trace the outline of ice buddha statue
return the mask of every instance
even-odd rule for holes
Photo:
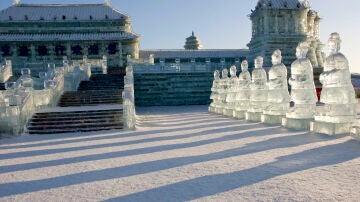
[[[233,116],[236,118],[243,119],[245,118],[245,114],[249,107],[250,99],[250,92],[251,76],[249,71],[248,70],[248,63],[245,59],[241,64],[241,69],[242,71],[239,75],[237,83],[237,88],[236,96],[235,101],[236,99],[236,105],[235,110]]]
[[[331,135],[343,134],[350,133],[353,121],[355,121],[357,109],[356,111],[357,103],[354,88],[351,82],[351,76],[347,59],[343,54],[339,52],[341,41],[340,37],[338,33],[332,33],[328,41],[329,55],[325,60],[324,71],[320,76],[320,82],[322,83],[323,87],[321,94],[320,101],[325,105],[317,108],[314,117],[315,121],[311,123],[310,129],[315,132]]]
[[[273,52],[272,59],[272,63],[273,65],[269,71],[268,76],[269,76],[269,80],[267,84],[269,90],[268,93],[268,105],[263,112],[262,118],[262,122],[268,124],[280,124],[290,106],[290,98],[288,90],[287,75],[287,70],[286,66],[282,62],[282,58],[281,51],[277,49]]]
[[[217,107],[215,112],[219,114],[223,114],[226,104],[227,91],[228,85],[228,81],[229,79],[228,74],[228,70],[225,68],[222,70],[221,77],[219,84],[219,107]]]
[[[297,60],[294,61],[291,66],[291,77],[289,80],[289,84],[291,87],[291,101],[294,102],[294,106],[290,108],[286,114],[286,118],[282,120],[282,125],[288,128],[298,130],[308,130],[310,127],[310,123],[313,119],[317,100],[317,97],[314,82],[313,68],[310,60],[306,57],[309,50],[309,44],[306,42],[302,42],[297,46],[296,50],[296,54]]]
[[[236,66],[231,66],[230,69],[230,77],[228,81],[227,95],[226,100],[226,105],[224,111],[224,115],[232,117],[235,110],[236,102],[235,97],[236,99],[237,81],[238,79],[237,74],[237,70]]]
[[[263,67],[263,57],[259,56],[255,59],[255,68],[252,73],[252,81],[250,87],[251,88],[250,95],[250,105],[248,110],[246,113],[246,120],[253,121],[261,121],[261,116],[263,112],[267,105],[268,90],[267,85],[267,75],[265,70]]]
[[[211,93],[210,98],[212,101],[209,107],[209,112],[215,112],[216,107],[220,106],[219,105],[219,96],[220,78],[220,72],[217,70],[215,70],[214,73],[214,78],[211,90]]]

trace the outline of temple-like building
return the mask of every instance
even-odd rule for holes
[[[15,72],[28,64],[35,63],[57,63],[62,61],[63,55],[73,60],[81,59],[85,55],[90,59],[99,59],[106,55],[108,60],[108,66],[118,68],[124,67],[126,60],[126,56],[130,55],[134,58],[138,58],[139,54],[139,36],[134,33],[132,29],[130,17],[112,8],[108,0],[103,4],[21,4],[19,0],[15,0],[14,5],[4,10],[0,11],[0,61],[4,59],[8,59],[12,60],[13,68]]]
[[[197,50],[202,49],[202,46],[200,41],[198,37],[195,36],[194,32],[192,32],[192,35],[190,37],[186,38],[186,40],[184,48],[187,50]]]
[[[256,7],[249,16],[252,22],[252,38],[248,46],[250,51],[249,56],[249,60],[252,61],[256,56],[264,56],[264,67],[271,67],[271,56],[274,50],[279,49],[282,51],[284,64],[288,67],[296,59],[295,54],[298,43],[304,41],[308,41],[311,47],[308,56],[314,68],[323,68],[323,60],[322,45],[319,39],[319,25],[321,19],[316,11],[311,10],[310,5],[307,0],[259,0]]]

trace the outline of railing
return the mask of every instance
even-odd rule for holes
[[[202,63],[197,64],[193,63],[195,64],[152,64],[154,65],[148,64],[135,64],[133,65],[134,71],[134,73],[177,73],[181,72],[185,73],[198,72],[212,72],[216,69],[221,67],[213,66],[212,66],[208,64],[200,64]]]
[[[0,93],[0,133],[5,133],[15,135],[19,135],[24,131],[25,125],[28,120],[36,110],[56,106],[65,89],[76,89],[79,84],[82,80],[88,80],[91,75],[91,66],[90,64],[74,67],[65,62],[63,67],[55,67],[55,64],[48,64],[48,72],[39,72],[39,78],[32,79],[30,69],[25,68],[21,70],[22,75],[20,77],[16,82],[9,82],[5,83],[6,90]]]
[[[5,63],[4,64],[0,64],[0,83],[4,83],[13,75],[12,70],[12,64],[10,60],[5,60]]]
[[[134,98],[134,85],[133,68],[131,64],[130,65],[126,67],[126,75],[124,78],[124,82],[125,84],[123,94],[123,116],[124,128],[127,129],[135,129],[136,127],[136,114]]]

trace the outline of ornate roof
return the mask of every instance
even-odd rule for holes
[[[186,39],[185,46],[183,47],[187,50],[198,50],[202,48],[202,46],[199,39],[195,36],[194,31],[193,31],[191,36],[187,38]]]
[[[138,38],[138,36],[132,33],[125,32],[121,33],[117,32],[119,33],[69,33],[63,34],[65,33],[59,34],[0,34],[0,41],[6,41],[10,42],[19,41],[74,41],[105,40],[109,41],[114,40],[118,41],[119,40],[129,40]]]
[[[306,0],[259,0],[258,3],[257,7],[273,9],[303,9],[310,8],[310,5],[308,1]]]
[[[248,55],[249,51],[248,49],[212,49],[192,50],[188,50],[172,49],[164,50],[158,49],[160,50],[140,50],[140,58],[149,58],[150,54],[153,54],[155,58],[236,58],[245,57]]]
[[[0,21],[65,21],[73,21],[96,20],[103,20],[108,19],[112,20],[117,19],[129,19],[129,16],[126,15],[109,6],[108,4],[17,4],[10,7],[4,10],[0,11]]]

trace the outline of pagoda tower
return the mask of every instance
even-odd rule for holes
[[[187,50],[197,50],[202,49],[202,46],[200,41],[199,38],[194,35],[194,31],[193,31],[191,36],[187,38],[186,37],[186,42],[184,48]]]
[[[323,60],[322,45],[319,39],[319,25],[321,19],[316,11],[311,10],[310,5],[307,0],[285,0],[281,1],[277,0],[259,0],[256,7],[249,16],[252,23],[252,39],[248,45],[250,52],[249,61],[251,61],[258,56],[264,57],[264,67],[271,67],[271,56],[274,50],[279,49],[283,52],[283,63],[289,68],[291,64],[296,58],[295,54],[297,46],[299,42],[307,41],[310,45],[310,48],[308,56],[314,68],[314,73],[323,68]]]

